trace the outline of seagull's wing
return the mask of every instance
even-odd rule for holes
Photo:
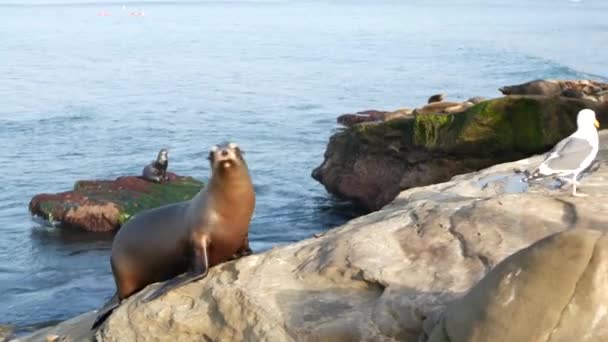
[[[593,147],[588,140],[575,137],[568,137],[558,144],[551,153],[549,158],[543,162],[544,166],[552,170],[556,173],[566,171],[574,171],[580,169],[583,163],[593,152]]]

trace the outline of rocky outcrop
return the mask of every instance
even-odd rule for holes
[[[500,341],[608,341],[608,281],[608,234],[596,230],[576,229],[566,231],[546,238],[514,254],[502,262],[486,276],[465,296],[449,304],[439,323],[433,326],[428,342],[466,341],[471,342]]]
[[[114,180],[80,181],[76,182],[73,190],[56,194],[39,194],[33,197],[29,204],[29,209],[32,214],[52,222],[57,222],[63,225],[91,231],[112,231],[117,229],[132,216],[139,211],[160,206],[179,201],[189,200],[203,187],[202,183],[190,177],[178,176],[172,173],[167,173],[168,180],[161,183],[155,183],[147,181],[139,177],[131,176],[120,177]]]
[[[170,292],[157,300],[144,304],[140,300],[161,284],[154,284],[125,301],[109,318],[96,334],[98,341],[225,341],[335,341],[360,340],[417,342],[428,338],[437,339],[447,336],[452,342],[467,341],[466,337],[488,327],[526,329],[524,323],[543,319],[542,329],[555,321],[555,310],[566,307],[559,320],[563,326],[554,340],[572,326],[574,334],[583,329],[595,339],[605,326],[601,309],[607,305],[603,294],[608,293],[605,266],[608,250],[602,234],[579,230],[586,228],[604,228],[608,226],[608,132],[600,132],[599,167],[582,179],[580,190],[590,196],[585,198],[571,197],[569,189],[553,189],[551,180],[527,186],[513,170],[532,167],[541,161],[541,156],[491,167],[485,170],[456,177],[450,182],[406,190],[381,210],[354,220],[321,236],[215,266],[205,279]],[[71,330],[55,328],[51,332],[72,341],[79,331],[72,323]],[[551,316],[541,318],[535,305],[550,306]],[[80,318],[80,329],[88,329],[91,323],[88,315]],[[511,298],[520,311],[510,311],[513,306],[497,307]],[[464,319],[453,313],[464,307],[469,308]],[[551,237],[526,250],[519,251],[546,237]],[[550,236],[566,231],[564,235]]]
[[[599,102],[608,102],[608,83],[604,83],[590,80],[535,80],[523,84],[501,87],[499,90],[505,95],[532,95],[555,96],[560,96],[583,99]]]
[[[326,150],[323,163],[313,171],[312,176],[324,185],[329,192],[343,198],[348,199],[370,210],[376,210],[388,203],[402,190],[446,181],[455,175],[473,171],[499,163],[518,159],[548,150],[558,141],[576,130],[576,116],[579,109],[588,108],[596,110],[600,122],[608,120],[608,105],[585,100],[560,97],[528,96],[509,96],[477,103],[463,112],[451,114],[419,114],[379,123],[366,123],[355,125],[332,136]],[[436,101],[428,106],[443,104]]]

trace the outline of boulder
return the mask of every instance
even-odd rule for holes
[[[55,194],[39,194],[33,197],[29,204],[29,209],[32,214],[53,223],[57,222],[62,225],[90,231],[113,231],[117,229],[132,216],[139,211],[190,199],[202,188],[203,183],[193,178],[180,176],[167,172],[168,180],[161,183],[154,183],[135,176],[120,177],[114,180],[79,181],[74,184],[74,190]]]
[[[450,114],[434,114],[428,113],[398,118],[387,122],[359,124],[337,133],[331,137],[326,150],[323,163],[312,172],[312,177],[324,185],[328,192],[358,204],[369,210],[377,210],[391,201],[399,192],[410,188],[443,182],[456,175],[478,170],[498,163],[515,160],[546,151],[561,139],[575,131],[577,114],[580,109],[589,108],[596,110],[600,122],[608,121],[608,105],[584,100],[559,97],[529,96],[509,96],[477,103],[463,112]],[[442,105],[441,101],[429,105]]]
[[[608,341],[608,234],[595,230],[575,229],[565,231],[546,238],[518,252],[501,262],[466,295],[450,304],[430,333],[429,342],[450,342],[521,341]]]

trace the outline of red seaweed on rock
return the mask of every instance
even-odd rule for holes
[[[168,180],[162,183],[153,183],[136,176],[126,176],[111,180],[77,181],[73,190],[55,194],[39,194],[33,197],[29,204],[29,209],[32,214],[52,222],[58,222],[62,225],[90,231],[102,232],[113,231],[117,229],[132,216],[140,211],[190,199],[202,188],[203,183],[191,177],[181,176],[168,172]]]

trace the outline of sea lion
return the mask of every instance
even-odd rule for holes
[[[424,106],[421,108],[416,108],[413,113],[417,115],[430,114],[441,114],[458,112],[466,110],[469,107],[473,105],[471,104],[456,102],[434,102]]]
[[[473,104],[477,104],[488,100],[484,97],[478,96],[475,97],[470,98],[465,102],[469,102]]]
[[[102,310],[92,328],[99,326],[122,301],[150,284],[172,279],[143,300],[149,301],[162,295],[168,291],[205,277],[210,267],[232,259],[249,250],[247,242],[249,224],[255,207],[255,193],[243,153],[236,144],[230,143],[212,147],[209,153],[211,168],[211,178],[206,186],[190,200],[168,205],[138,213],[120,229],[114,239],[112,247],[111,264],[117,290],[117,301]],[[182,276],[174,278],[185,272]]]
[[[436,102],[441,102],[444,100],[445,96],[444,94],[440,93],[441,94],[437,94],[430,96],[428,100],[427,101],[428,104]]]
[[[536,80],[517,85],[505,86],[498,89],[505,95],[535,95],[554,96],[559,96],[562,92],[562,87],[559,82],[552,80]]]
[[[142,177],[147,180],[155,182],[160,182],[167,179],[166,172],[168,165],[168,149],[161,149],[158,154],[156,160],[145,166],[142,172]]]

